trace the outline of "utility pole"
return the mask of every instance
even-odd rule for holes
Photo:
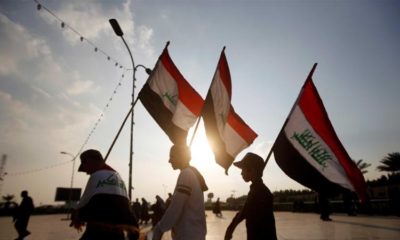
[[[7,172],[5,172],[5,167],[7,159],[7,155],[3,153],[2,158],[0,165],[0,196],[1,194],[2,188],[4,179],[7,174]]]
[[[136,84],[135,86],[136,79],[135,75],[138,68],[139,67],[143,67],[141,68],[145,69],[146,73],[150,75],[151,72],[152,71],[141,64],[135,65],[132,53],[128,45],[123,36],[124,35],[122,30],[117,20],[115,19],[110,19],[109,21],[116,35],[120,37],[125,45],[129,54],[131,60],[133,73],[132,82],[131,109],[132,107],[131,114],[131,120],[130,141],[129,166],[129,174],[128,195],[131,202],[132,200],[132,196],[131,196],[133,188],[132,185],[132,172],[133,150],[133,138],[134,120],[134,116],[135,94],[135,90]]]

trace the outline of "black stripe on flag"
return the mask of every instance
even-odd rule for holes
[[[175,144],[186,144],[186,140],[188,132],[176,126],[172,121],[173,114],[169,109],[165,107],[160,96],[155,92],[151,88],[147,82],[143,87],[139,94],[139,98],[146,109],[157,123],[161,127],[171,140]]]
[[[215,118],[214,105],[212,96],[210,90],[207,96],[203,107],[202,114],[203,119],[207,137],[210,145],[214,153],[216,162],[221,166],[227,171],[230,166],[234,160],[232,156],[227,153],[224,140],[221,137],[218,130],[217,122]]]
[[[330,181],[326,178],[320,173],[310,164],[300,154],[293,146],[287,138],[283,129],[279,135],[275,143],[273,151],[274,153],[275,159],[280,168],[291,178],[301,184],[317,192],[326,194],[332,196],[336,195],[346,190],[339,185]]]

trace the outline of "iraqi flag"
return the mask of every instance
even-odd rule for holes
[[[274,156],[277,163],[280,167],[287,175],[301,184],[314,190],[320,192],[333,195],[342,192],[346,189],[356,192],[361,200],[365,200],[366,194],[366,184],[363,175],[356,165],[349,156],[345,149],[338,138],[330,121],[322,101],[312,80],[312,74],[315,70],[316,64],[315,64],[306,81],[293,108],[286,121],[273,147]]]
[[[171,59],[168,52],[168,43],[160,56],[151,74],[139,94],[139,98],[144,106],[153,118],[169,137],[174,144],[186,144],[186,140],[188,131],[194,124],[196,120],[199,116],[204,102],[202,98],[191,86],[185,79],[179,71]]]
[[[235,112],[231,104],[231,79],[228,64],[223,50],[220,57],[217,68],[215,73],[203,107],[202,115],[204,122],[207,137],[210,145],[214,153],[216,162],[224,168],[227,172],[238,153],[251,144],[257,136],[257,135]]]

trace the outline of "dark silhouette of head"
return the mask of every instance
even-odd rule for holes
[[[81,163],[81,164],[78,169],[79,172],[86,172],[87,174],[91,174],[99,169],[104,166],[105,162],[100,152],[96,150],[92,149],[90,149],[85,151],[80,155]]]
[[[245,182],[257,180],[255,179],[261,179],[263,174],[264,166],[264,161],[261,157],[256,154],[248,152],[244,157],[243,157],[241,161],[233,163],[234,165],[242,170],[241,174]]]
[[[183,144],[181,145],[173,145],[170,150],[170,155],[169,162],[170,162],[173,169],[182,169],[188,167],[191,159],[191,152],[188,146]]]
[[[26,197],[28,196],[28,191],[24,190],[21,192],[21,197],[25,198]]]
[[[162,201],[162,198],[158,195],[156,195],[156,200],[158,201]]]

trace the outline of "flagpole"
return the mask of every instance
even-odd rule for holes
[[[113,148],[113,147],[121,132],[127,120],[131,113],[133,108],[136,104],[136,103],[138,100],[138,99],[137,97],[133,105],[130,109],[118,131],[117,134],[114,139],[110,147],[109,148],[107,153],[104,158],[104,161],[106,161],[110,153]]]
[[[281,129],[278,134],[278,136],[280,135],[288,121],[288,120],[295,108],[298,103],[299,99],[303,92],[306,84],[312,77],[317,65],[317,63],[314,63],[314,64],[305,81],[298,96],[291,109]],[[276,139],[270,150],[264,163],[263,169],[265,169],[266,166],[271,156],[277,139]]]
[[[196,134],[199,124],[201,117],[198,117],[194,131],[191,138],[190,142],[188,146],[190,148],[194,140],[194,138]]]

